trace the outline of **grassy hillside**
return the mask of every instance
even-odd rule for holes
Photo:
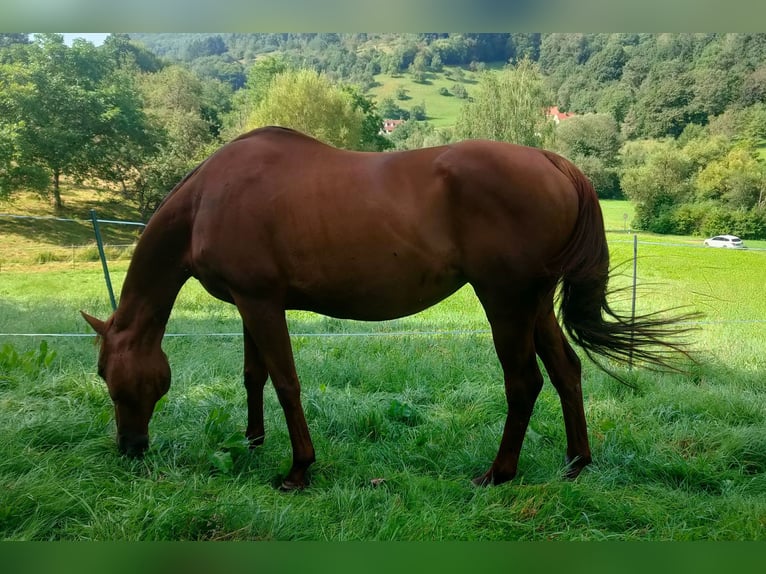
[[[398,105],[410,111],[413,105],[426,104],[427,120],[437,127],[446,127],[454,125],[461,108],[467,100],[456,97],[452,94],[453,85],[460,83],[465,88],[469,96],[477,83],[479,74],[466,68],[461,68],[463,76],[459,81],[456,67],[445,66],[442,72],[428,72],[424,83],[415,82],[409,73],[393,76],[382,74],[376,75],[375,79],[378,84],[368,92],[379,102],[386,97],[392,97]],[[407,90],[407,100],[396,100],[397,90],[400,86]],[[443,95],[439,93],[440,88],[445,88],[449,91],[449,95]],[[502,62],[488,67],[490,69],[502,66]]]
[[[7,214],[33,216],[29,220],[0,216],[0,268],[34,267],[43,263],[51,265],[71,265],[73,258],[75,262],[97,262],[95,238],[89,210],[94,209],[100,219],[140,222],[138,210],[131,207],[117,194],[108,190],[64,184],[62,191],[64,209],[56,214],[49,201],[35,193],[17,192],[10,200],[0,200],[0,213]],[[104,243],[115,246],[131,245],[138,236],[138,227],[102,223],[100,227]],[[111,255],[118,257],[123,256],[124,248],[111,248]],[[61,221],[56,219],[72,219],[77,221]]]

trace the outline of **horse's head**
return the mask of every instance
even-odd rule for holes
[[[149,443],[148,427],[156,402],[169,390],[171,375],[169,365],[166,356],[159,345],[142,345],[141,334],[131,333],[129,329],[118,331],[114,328],[114,318],[109,319],[105,322],[81,312],[84,318],[100,337],[100,350],[98,362],[98,373],[105,381],[114,404],[118,446],[121,452],[130,456],[141,456],[147,448]]]

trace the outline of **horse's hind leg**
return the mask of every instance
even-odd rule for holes
[[[536,350],[541,359],[560,398],[567,437],[567,477],[574,478],[591,462],[591,454],[588,440],[581,385],[581,362],[564,335],[552,309],[548,313],[542,314],[537,321],[534,334]]]
[[[268,371],[260,352],[246,326],[243,325],[244,353],[244,385],[246,390],[248,421],[246,432],[246,437],[252,447],[263,444],[265,438],[264,415],[264,387],[268,377]]]
[[[235,295],[234,299],[242,317],[246,329],[252,337],[274,386],[285,415],[293,453],[293,464],[281,487],[286,490],[301,488],[306,484],[306,471],[316,458],[300,399],[300,386],[295,367],[291,345],[284,311],[282,307],[269,301],[258,300]]]
[[[543,379],[536,360],[533,336],[534,324],[534,304],[527,306],[518,305],[504,309],[498,314],[483,300],[492,331],[495,348],[503,370],[508,411],[503,433],[498,453],[490,469],[484,474],[474,479],[476,485],[500,484],[512,479],[516,474],[519,457],[523,441],[535,402],[543,384]]]

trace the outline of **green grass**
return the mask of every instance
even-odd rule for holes
[[[766,528],[766,389],[764,385],[766,332],[765,317],[766,251],[735,252],[696,248],[643,235],[639,250],[640,312],[681,304],[708,314],[692,341],[700,362],[685,376],[616,368],[638,388],[623,387],[584,361],[584,395],[594,462],[574,483],[561,479],[565,438],[559,400],[547,383],[535,408],[515,480],[500,487],[474,488],[469,479],[485,470],[496,453],[505,411],[502,378],[482,311],[469,287],[418,316],[381,324],[341,321],[306,313],[289,313],[306,414],[317,452],[309,489],[286,495],[275,488],[290,465],[290,450],[285,421],[272,387],[266,387],[266,444],[251,452],[241,442],[246,419],[241,340],[236,309],[210,298],[195,281],[182,289],[167,330],[194,336],[166,337],[163,345],[173,369],[173,385],[151,422],[152,446],[144,460],[127,460],[116,453],[112,404],[95,370],[97,351],[92,337],[0,337],[0,535],[8,540],[764,540]],[[104,318],[110,310],[98,263],[88,267],[47,264],[0,270],[0,333],[89,333],[79,314],[80,308]],[[633,251],[630,234],[609,233],[613,262],[629,260]],[[118,292],[128,263],[123,259],[109,262]],[[626,206],[617,202],[605,205],[606,220],[619,219]],[[443,335],[401,335],[403,331],[458,331],[477,332]],[[630,277],[621,274],[614,284],[627,285]],[[377,333],[369,338],[350,335],[360,332]],[[624,296],[616,305],[628,308]]]

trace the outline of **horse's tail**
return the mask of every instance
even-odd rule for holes
[[[549,160],[571,180],[579,195],[579,211],[575,228],[567,246],[553,264],[560,276],[560,314],[564,328],[574,342],[598,365],[603,368],[594,358],[594,353],[623,363],[635,360],[646,362],[655,368],[676,370],[672,360],[678,353],[689,356],[683,336],[691,330],[688,324],[682,324],[698,314],[668,315],[667,312],[657,312],[631,317],[616,312],[608,303],[609,255],[602,215],[596,192],[587,177],[570,162],[555,154],[545,152]]]

